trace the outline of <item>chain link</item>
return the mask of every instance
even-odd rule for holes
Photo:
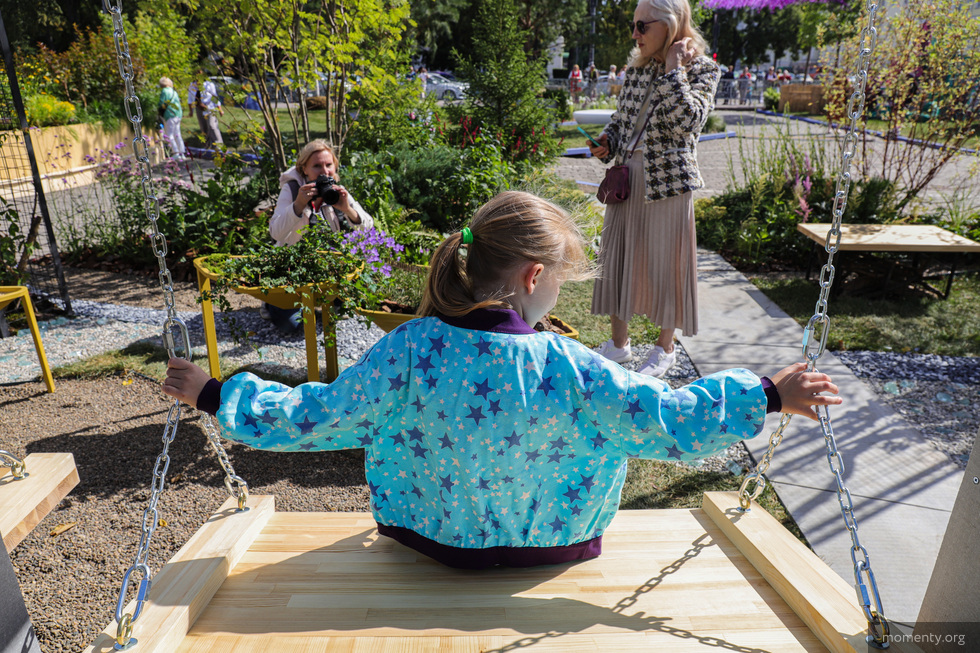
[[[13,454],[5,450],[0,449],[0,466],[9,467],[12,474],[15,480],[23,480],[29,476],[25,462]]]
[[[149,144],[142,132],[143,111],[134,86],[135,75],[125,31],[120,0],[103,0],[103,8],[111,17],[119,73],[125,84],[124,109],[134,129],[133,149],[136,160],[135,166],[144,198],[144,209],[151,228],[150,243],[159,267],[159,278],[167,314],[162,339],[169,358],[178,357],[178,344],[182,358],[190,360],[192,355],[188,326],[178,317],[172,277],[166,262],[167,242],[158,225],[159,213],[159,201],[153,189]],[[140,539],[134,563],[125,573],[115,612],[117,624],[116,650],[123,650],[133,647],[137,641],[132,635],[133,626],[142,613],[152,582],[152,575],[147,563],[152,536],[159,522],[157,504],[165,486],[165,481],[170,462],[168,450],[176,435],[181,413],[181,402],[175,399],[168,413],[163,436],[163,448],[154,465],[149,504],[143,513]],[[202,425],[225,473],[225,485],[230,495],[238,498],[238,510],[244,510],[248,495],[247,483],[236,474],[221,443],[216,426],[209,415],[202,415]],[[127,592],[135,574],[139,579],[135,611],[131,614],[124,612]]]
[[[847,116],[850,122],[841,146],[840,167],[837,178],[832,211],[832,224],[825,241],[825,251],[829,254],[820,274],[820,294],[813,314],[804,330],[802,352],[807,365],[807,371],[815,371],[818,359],[824,354],[830,329],[830,319],[828,315],[829,298],[835,275],[834,258],[839,249],[842,233],[841,226],[851,184],[851,167],[858,145],[858,123],[863,114],[871,56],[877,41],[876,27],[878,4],[875,0],[867,0],[867,25],[862,29],[859,48],[858,72],[853,81],[855,87],[847,103]],[[851,495],[843,481],[844,464],[837,447],[828,408],[824,406],[818,412],[820,425],[824,436],[829,466],[836,479],[836,491],[843,521],[852,539],[851,557],[854,564],[855,586],[860,604],[869,625],[869,642],[879,648],[887,648],[888,623],[885,619],[875,578],[866,549],[860,543]],[[792,416],[784,414],[778,427],[770,438],[768,448],[756,470],[746,476],[739,490],[739,500],[742,511],[748,509],[752,499],[758,498],[766,484],[763,474],[768,470],[774,450],[780,443]],[[749,485],[754,482],[755,486],[750,494]]]

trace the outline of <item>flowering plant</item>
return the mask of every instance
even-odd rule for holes
[[[257,248],[242,256],[215,254],[206,257],[205,266],[217,278],[212,280],[211,290],[200,299],[214,301],[220,310],[229,314],[227,320],[235,340],[240,343],[245,341],[248,331],[230,314],[231,306],[226,296],[229,290],[246,288],[261,295],[277,290],[296,295],[294,305],[304,310],[303,320],[311,318],[302,302],[303,295],[314,294],[316,304],[320,304],[323,297],[335,297],[332,310],[323,312],[323,320],[334,320],[353,316],[358,309],[378,307],[392,290],[392,284],[404,246],[383,231],[374,228],[340,234],[333,232],[321,222],[307,228],[303,239],[293,246],[276,247],[268,245]],[[324,329],[325,336],[333,329]]]

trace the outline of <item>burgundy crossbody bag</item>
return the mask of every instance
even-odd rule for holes
[[[605,176],[597,192],[597,199],[607,205],[620,203],[626,201],[630,194],[629,166],[625,164],[639,146],[638,139],[625,161],[617,155],[616,164],[607,169]],[[642,105],[640,115],[646,114],[642,127],[638,132],[635,126],[630,139],[626,141],[628,143],[636,139],[637,135],[645,130],[650,118],[649,101],[653,86],[653,80],[651,80],[649,89]]]

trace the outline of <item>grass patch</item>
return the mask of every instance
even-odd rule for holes
[[[589,142],[587,138],[578,130],[577,126],[558,126],[555,131],[556,138],[563,139],[562,145],[566,148],[571,148],[588,147]],[[583,127],[596,139],[601,132],[601,126],[595,125],[592,125]]]
[[[699,508],[702,504],[703,493],[711,491],[738,491],[745,477],[722,472],[704,471],[693,468],[660,461],[630,459],[628,465],[628,470],[620,505],[621,509],[656,509]],[[809,547],[807,540],[770,485],[766,485],[757,502],[798,539]]]
[[[946,126],[950,124],[954,127],[959,127],[959,123],[943,123],[939,121],[941,126],[934,126],[934,121],[930,121],[931,126],[927,129],[913,123],[905,123],[900,130],[901,135],[908,137],[915,133],[915,138],[922,138],[932,133],[939,133],[945,130]],[[885,133],[890,127],[890,123],[884,120],[876,119],[864,119],[863,129]],[[823,114],[795,113],[790,112],[786,115],[809,118],[823,122],[828,122],[828,117]],[[970,136],[960,147],[971,149],[980,144],[980,138]]]
[[[166,376],[168,356],[166,350],[161,346],[146,342],[136,342],[120,350],[101,353],[79,361],[53,368],[52,375],[58,379],[88,379],[133,374],[144,376],[162,383]],[[241,371],[252,371],[247,367],[236,367],[221,365],[221,373],[224,379]],[[193,361],[207,371],[207,359],[203,357],[195,357]],[[270,380],[286,382],[277,375],[262,375]]]
[[[570,282],[563,285],[554,311],[555,315],[579,330],[580,334],[579,340],[588,347],[598,346],[610,338],[610,320],[608,316],[594,315],[590,313],[594,281]],[[629,332],[632,345],[653,344],[659,336],[660,329],[643,316],[634,316],[629,323]]]
[[[829,311],[831,328],[827,345],[830,350],[860,350],[928,353],[953,356],[980,356],[980,281],[980,277],[973,275],[956,279],[948,300],[908,293],[896,298],[855,297],[845,294],[831,298]],[[752,283],[804,327],[813,314],[819,291],[817,283],[800,278],[749,277]]]

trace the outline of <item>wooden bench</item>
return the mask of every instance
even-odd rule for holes
[[[913,267],[919,282],[941,295],[944,299],[948,298],[956,271],[956,255],[980,254],[980,244],[934,225],[872,224],[842,224],[839,252],[889,252],[910,253],[914,255]],[[925,284],[924,271],[916,259],[920,255],[949,258],[950,268],[946,281],[945,289],[941,291]],[[807,267],[807,279],[811,277],[812,266],[818,247],[823,248],[826,244],[827,235],[832,225],[828,223],[799,223],[796,229],[815,243]],[[842,284],[843,276],[838,268],[837,274],[838,284]],[[891,270],[886,275],[886,284],[890,278]]]

